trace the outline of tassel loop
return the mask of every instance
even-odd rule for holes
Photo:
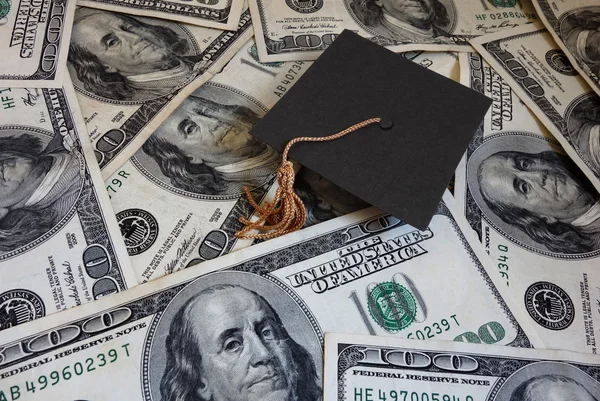
[[[245,193],[255,211],[258,220],[253,222],[241,216],[240,221],[246,226],[242,229],[234,234],[238,238],[251,239],[268,239],[277,237],[298,230],[304,225],[306,217],[306,212],[303,204],[301,200],[296,194],[293,189],[295,174],[293,165],[290,161],[284,160],[277,172],[277,179],[279,187],[276,191],[273,202],[265,202],[263,206],[258,205],[247,187],[244,188]],[[249,234],[251,230],[263,231],[263,233]]]
[[[293,189],[295,175],[293,164],[287,160],[288,152],[292,145],[298,142],[318,142],[334,140],[363,127],[373,123],[380,122],[382,118],[372,118],[363,121],[335,134],[324,137],[300,137],[292,139],[286,146],[282,155],[282,163],[277,171],[277,179],[279,187],[276,191],[273,202],[265,202],[263,207],[255,201],[248,187],[244,187],[244,191],[258,219],[253,222],[243,217],[238,218],[245,227],[235,233],[236,237],[242,239],[270,239],[299,230],[304,226],[306,218],[306,211],[303,203]],[[250,230],[256,230],[260,233],[250,234]]]

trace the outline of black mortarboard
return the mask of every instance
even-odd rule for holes
[[[303,136],[328,136],[369,118],[380,117],[385,123],[393,122],[391,129],[384,129],[378,124],[371,124],[334,141],[314,143],[297,143],[290,149],[289,158],[295,160],[369,203],[420,229],[426,228],[461,157],[491,103],[490,99],[408,60],[346,29],[251,131],[252,135],[281,151],[291,139]]]

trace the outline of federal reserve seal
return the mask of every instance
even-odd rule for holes
[[[562,50],[553,49],[548,51],[545,55],[545,59],[549,66],[558,72],[564,75],[569,76],[573,76],[578,75],[578,73]]]
[[[372,317],[382,328],[391,333],[395,333],[404,329],[411,325],[416,315],[417,309],[416,302],[411,292],[403,286],[392,282],[384,282],[375,286],[370,292],[368,308]]]
[[[563,330],[570,326],[574,319],[575,315],[574,304],[566,292],[556,285],[548,282],[538,282],[531,285],[525,292],[524,300],[526,308],[530,316],[541,326],[550,330]]]
[[[285,0],[288,7],[297,12],[305,14],[313,13],[321,9],[323,5],[323,0]]]
[[[158,235],[158,224],[156,219],[149,213],[140,209],[128,209],[120,212],[116,215],[120,229],[130,256],[141,254],[152,246],[156,240]]]
[[[21,289],[6,291],[0,295],[0,330],[3,330],[45,316],[45,307],[40,297],[36,294],[30,291]]]

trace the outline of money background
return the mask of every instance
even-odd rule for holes
[[[599,78],[599,61],[597,57],[597,36],[596,32],[600,23],[600,7],[597,2],[589,1],[581,1],[573,2],[557,1],[549,2],[545,0],[535,0],[533,3],[542,21],[558,45],[565,53],[573,65],[596,93],[600,95]]]
[[[261,61],[315,60],[344,29],[349,29],[397,52],[421,50],[434,51],[470,51],[469,38],[537,20],[533,5],[527,1],[468,1],[438,0],[422,2],[410,2],[396,6],[392,1],[348,0],[337,2],[312,1],[304,2],[289,0],[284,3],[267,0],[248,0],[255,28],[258,50]]]
[[[61,89],[4,89],[1,94],[12,99],[14,107],[2,109],[0,129],[2,144],[1,168],[2,190],[2,211],[0,265],[0,330],[101,298],[137,285],[136,280],[108,198],[82,121],[72,88],[68,79]],[[26,195],[27,203],[18,199]]]
[[[349,334],[327,333],[325,341],[325,397],[330,400],[365,399],[370,396],[377,399],[388,398],[394,400],[406,398],[425,399],[490,399],[502,400],[517,399],[524,396],[530,399],[541,399],[545,397],[568,397],[579,400],[593,400],[600,392],[597,357],[577,353],[552,350],[525,350],[502,347],[431,341],[417,343],[394,338],[372,337]]]
[[[84,0],[63,10],[66,23],[45,32],[61,33],[59,60],[49,76],[39,74],[20,81],[31,89],[0,88],[0,103],[21,126],[36,124],[40,96],[63,90],[76,115],[78,132],[89,131],[90,137],[80,136],[83,159],[98,201],[82,200],[78,207],[116,215],[94,231],[115,247],[114,254],[82,252],[87,220],[75,218],[44,243],[0,264],[0,330],[0,372],[0,400],[52,400],[95,401],[113,399],[183,401],[214,399],[290,400],[315,401],[336,391],[353,381],[364,388],[375,383],[374,377],[354,375],[348,382],[323,382],[338,355],[325,348],[326,373],[322,373],[324,333],[336,331],[372,335],[366,343],[395,345],[379,336],[426,340],[411,344],[405,359],[414,375],[425,351],[448,363],[424,368],[448,372],[447,381],[468,378],[469,386],[443,385],[460,397],[508,399],[504,377],[556,374],[573,378],[557,394],[584,401],[599,399],[598,368],[588,356],[520,348],[560,348],[595,354],[600,297],[595,268],[600,242],[600,202],[576,220],[586,226],[576,239],[533,238],[494,213],[477,188],[479,168],[496,151],[528,151],[538,156],[518,159],[521,168],[550,162],[539,154],[564,155],[553,160],[566,180],[575,181],[590,202],[598,200],[597,125],[592,112],[599,100],[565,55],[541,24],[518,27],[538,19],[531,1],[422,0],[413,16],[430,12],[431,20],[399,25],[377,2],[346,0],[337,3],[251,0],[248,9],[239,0],[149,1]],[[290,89],[316,58],[343,28],[351,29],[423,66],[491,97],[494,103],[456,172],[455,200],[447,191],[428,230],[419,231],[376,209],[361,210],[369,205],[297,164],[295,188],[308,212],[305,228],[283,238],[265,241],[236,240],[232,234],[241,227],[238,218],[254,214],[241,189],[248,184],[257,202],[272,200],[280,156],[251,137],[247,131]],[[30,22],[58,3],[0,0],[0,32],[9,31],[9,10],[28,10]],[[49,60],[32,58],[29,63],[0,63],[12,77]],[[541,187],[553,181],[556,198],[570,189],[545,173]],[[485,372],[471,370],[475,352],[482,362],[494,358]],[[437,401],[433,393],[421,392],[414,401]],[[433,380],[421,379],[414,389],[433,389]],[[93,300],[97,301],[45,317],[41,315]],[[378,392],[378,401],[397,401],[390,392]],[[15,113],[13,100],[35,111]],[[218,359],[213,347],[222,347],[230,360]],[[368,22],[361,6],[380,13]],[[38,89],[60,84],[64,75],[66,89]],[[547,201],[541,206],[544,213],[557,210]],[[80,145],[66,135],[64,147]],[[250,316],[255,319],[250,333],[244,328]],[[475,349],[456,342],[485,344]],[[220,138],[209,144],[201,134]],[[257,392],[238,389],[259,384]],[[98,163],[110,201],[104,193]],[[0,40],[0,48],[14,49]]]
[[[51,318],[42,319],[0,333],[0,372],[2,391],[19,391],[29,399],[55,398],[78,382],[86,381],[86,386],[78,388],[77,396],[85,399],[104,400],[114,396],[106,392],[105,383],[109,381],[114,392],[129,399],[159,399],[177,390],[164,375],[171,368],[180,369],[169,361],[178,351],[183,359],[194,346],[181,347],[174,333],[185,333],[188,321],[214,334],[188,337],[203,339],[197,345],[206,351],[205,346],[251,316],[258,301],[265,307],[261,310],[275,320],[267,336],[290,337],[305,350],[304,356],[320,367],[323,333],[336,330],[413,338],[431,338],[464,341],[471,335],[481,335],[484,342],[525,347],[541,344],[535,332],[518,311],[504,286],[498,287],[482,251],[464,220],[456,211],[453,199],[446,194],[429,229],[421,232],[375,209],[368,209],[224,256],[210,264],[195,266],[106,299]],[[413,312],[397,313],[405,300]],[[434,282],[430,278],[432,273],[447,279]],[[246,359],[238,362],[253,372]],[[195,387],[196,382],[188,381],[181,385]],[[205,359],[219,359],[208,353]],[[60,341],[52,341],[55,332]]]
[[[494,103],[474,137],[457,171],[455,197],[471,226],[476,231],[497,269],[497,273],[515,293],[539,328],[538,330],[548,347],[568,349],[581,352],[596,353],[594,322],[598,320],[595,308],[590,308],[600,299],[590,282],[596,282],[595,267],[598,263],[599,249],[594,245],[584,249],[585,241],[562,242],[559,237],[551,241],[542,240],[543,225],[536,227],[537,231],[526,233],[533,220],[519,226],[526,215],[536,216],[540,211],[535,202],[522,194],[519,214],[499,213],[488,205],[489,199],[498,204],[511,204],[513,195],[521,192],[509,187],[496,186],[504,191],[494,192],[495,198],[484,198],[482,184],[495,178],[489,175],[480,175],[480,166],[503,166],[498,175],[504,177],[516,177],[528,193],[544,198],[542,213],[551,213],[553,204],[572,201],[570,197],[595,203],[600,196],[566,155],[560,146],[519,99],[504,80],[476,53],[460,54],[462,83],[494,99]],[[540,301],[545,297],[549,299],[560,293],[566,301],[563,308],[553,309]],[[552,183],[555,178],[560,186],[556,194],[552,194]],[[500,164],[505,156],[517,168]],[[593,244],[598,240],[593,233],[588,239]],[[533,291],[540,286],[540,293]],[[548,285],[541,291],[542,284]]]
[[[252,210],[243,191],[242,184],[248,183],[257,199],[271,200],[276,186],[274,174],[280,162],[280,155],[252,139],[248,132],[252,125],[269,110],[302,75],[310,66],[312,62],[259,63],[255,43],[250,40],[233,58],[224,70],[191,94],[184,102],[163,124],[146,144],[106,182],[112,204],[129,246],[131,259],[139,282],[143,282],[250,245],[250,240],[237,240],[232,234],[241,228],[238,218],[251,215]],[[310,172],[298,172],[295,188],[308,210],[308,224],[313,224],[367,207],[366,203]],[[203,181],[193,185],[186,180],[168,178],[157,162],[166,159],[165,155],[154,150],[159,137],[181,149],[186,148],[190,157],[215,158],[214,154],[238,164],[234,174],[229,168],[216,165],[215,169],[227,184],[221,189],[201,187]],[[196,142],[184,141],[176,129],[184,117],[194,115],[193,108],[202,106],[211,110],[202,112],[202,116],[217,115],[222,125],[234,127],[235,138],[246,138],[233,148],[209,151]],[[403,55],[421,65],[443,75],[458,79],[458,59],[450,53],[432,53],[412,52]],[[198,130],[213,129],[204,117],[196,116]],[[138,233],[128,225],[134,220],[143,226]],[[252,177],[252,181],[244,181],[239,178],[243,170]],[[227,122],[226,109],[234,113],[234,123]],[[235,123],[247,118],[243,114],[252,115],[249,123]],[[243,155],[257,153],[254,159]],[[231,105],[244,112],[236,113]],[[191,174],[189,168],[186,177]]]
[[[112,12],[81,7],[76,10],[74,30],[70,54],[67,65],[74,82],[82,112],[96,152],[96,156],[105,178],[109,177],[135,153],[152,133],[190,94],[222,69],[225,65],[252,35],[249,12],[244,11],[237,31],[231,32],[199,27],[152,18],[133,16]],[[125,43],[116,54],[104,47],[103,39],[118,32],[124,37],[117,43]],[[163,60],[165,56],[175,64],[173,68],[164,71]],[[104,75],[96,71],[103,66],[117,71]],[[114,28],[114,25],[128,24],[131,33],[121,28]],[[125,75],[122,71],[130,71],[135,76]],[[142,74],[136,74],[141,69],[146,71]]]
[[[76,2],[72,0],[54,0],[45,2],[35,1],[18,1],[4,0],[0,7],[0,49],[2,49],[2,61],[0,65],[0,87],[37,88],[56,88],[61,86],[65,76],[65,62],[67,55]]]
[[[596,118],[591,111],[597,108],[598,98],[585,81],[574,69],[546,29],[537,23],[524,27],[496,33],[480,38],[475,38],[471,42],[476,49],[497,72],[508,82],[511,87],[559,142],[568,154],[585,174],[595,187],[600,191],[600,166],[598,158],[598,150],[595,145],[597,138],[595,134]]]

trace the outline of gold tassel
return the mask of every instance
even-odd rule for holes
[[[245,227],[235,233],[236,237],[242,239],[272,239],[298,230],[304,226],[306,218],[306,210],[301,200],[294,191],[293,187],[295,175],[292,163],[287,160],[288,152],[292,145],[298,142],[320,142],[333,140],[373,123],[380,122],[381,118],[371,118],[356,124],[336,134],[324,137],[300,137],[292,139],[286,146],[282,155],[282,163],[277,171],[278,187],[272,202],[265,202],[264,206],[257,205],[248,187],[244,187],[244,191],[250,203],[255,209],[255,213],[259,218],[253,222],[241,216],[239,220]],[[262,233],[249,234],[251,230],[261,231]]]

